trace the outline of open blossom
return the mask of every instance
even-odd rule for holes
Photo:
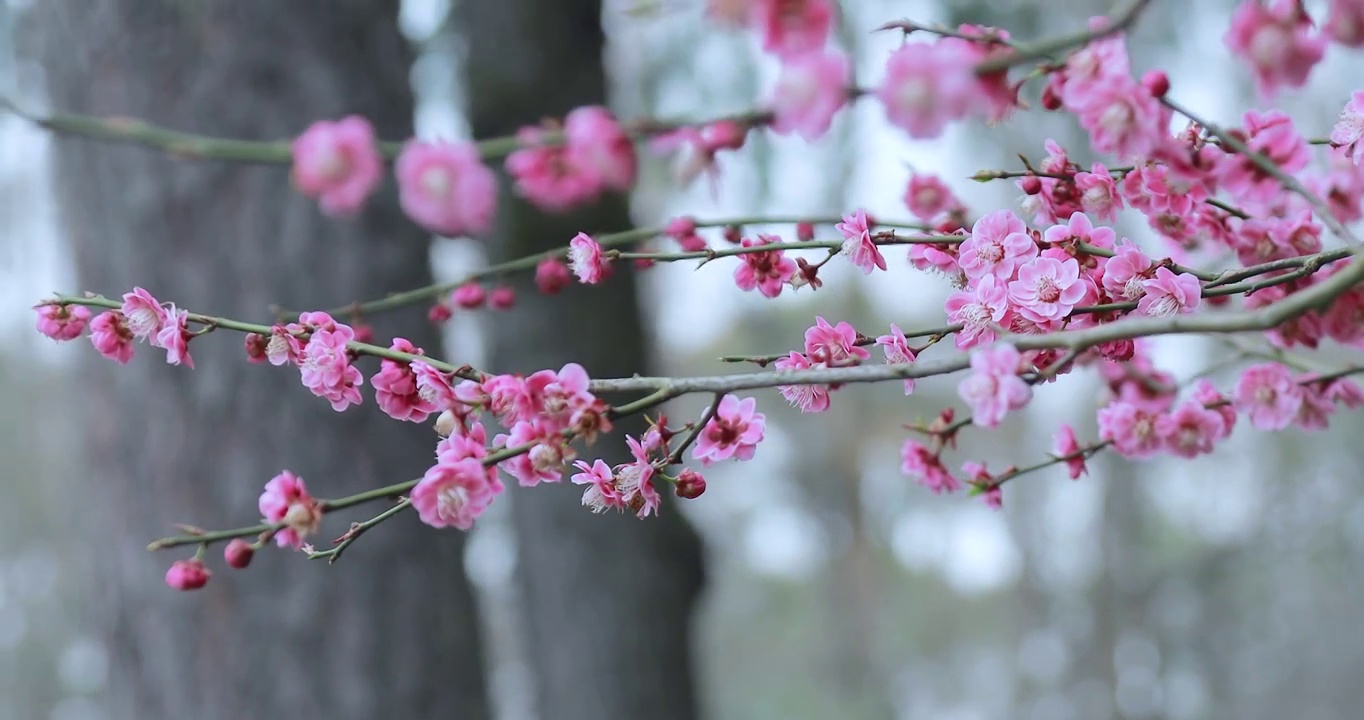
[[[815,325],[807,329],[804,336],[804,348],[811,361],[833,367],[851,365],[870,357],[870,352],[857,344],[858,334],[855,328],[847,322],[840,322],[836,325],[831,325],[822,317],[817,317]]]
[[[1191,398],[1217,413],[1223,421],[1221,434],[1213,439],[1219,441],[1229,436],[1234,428],[1237,417],[1236,411],[1230,402],[1221,393],[1212,382],[1205,378],[1201,378],[1195,383],[1191,393]]]
[[[817,413],[826,411],[830,405],[830,389],[826,386],[815,384],[779,386],[778,391],[790,404],[804,413]],[[821,363],[813,363],[803,353],[791,352],[788,356],[775,360],[774,367],[778,372],[800,370],[826,366]]]
[[[399,188],[400,203],[405,213],[416,222],[432,232],[446,236],[484,233],[490,229],[496,207],[497,183],[495,173],[481,162],[478,151],[472,144],[411,141],[404,147],[395,164],[395,173]]]
[[[1116,219],[1117,212],[1123,208],[1123,200],[1119,193],[1117,184],[1112,175],[1103,164],[1095,162],[1089,172],[1078,172],[1075,177],[1076,189],[1081,193],[1080,202],[1084,213],[1092,215],[1100,221],[1111,222]]]
[[[320,503],[310,494],[303,479],[286,469],[267,483],[258,501],[258,509],[266,523],[285,525],[273,535],[279,547],[298,548],[302,546],[303,539],[317,532],[321,522],[323,513]]]
[[[1153,277],[1141,282],[1144,293],[1138,302],[1137,312],[1154,317],[1161,317],[1192,312],[1197,309],[1201,301],[1201,286],[1197,277],[1189,273],[1176,274],[1167,268],[1158,267]]]
[[[779,296],[784,285],[798,271],[796,262],[785,256],[782,250],[767,251],[747,253],[740,256],[742,263],[736,268],[734,276],[736,284],[741,290],[750,291],[757,289],[764,297],[775,298]],[[747,237],[742,239],[741,246],[746,248],[779,243],[781,238],[773,235],[760,234],[756,237]]]
[[[916,360],[916,356],[912,348],[908,344],[907,339],[901,329],[896,324],[890,324],[890,334],[880,336],[876,338],[876,344],[883,349],[886,364],[891,365],[907,364],[912,363]],[[916,383],[915,378],[907,378],[903,381],[904,395],[910,395],[914,391]]]
[[[416,373],[407,361],[382,359],[380,371],[371,377],[371,383],[374,388],[376,403],[383,412],[396,420],[415,422],[422,422],[441,407],[421,395],[418,388]],[[394,351],[420,355],[425,352],[404,338],[395,338],[389,348]]]
[[[1281,430],[1292,424],[1300,409],[1303,401],[1303,389],[1297,384],[1288,368],[1278,363],[1262,363],[1247,368],[1240,377],[1233,392],[1233,405],[1237,411],[1248,415],[1252,426],[1260,430],[1271,431]]]
[[[1364,91],[1354,91],[1350,99],[1344,107],[1330,133],[1330,141],[1332,145],[1343,150],[1355,165],[1360,165],[1364,158],[1364,145],[1359,144],[1364,137]]]
[[[981,104],[984,92],[973,68],[982,59],[969,42],[940,40],[932,43],[907,43],[892,53],[886,65],[886,76],[876,93],[891,124],[905,131],[914,139],[931,139],[939,136],[950,122],[964,118]]]
[[[844,55],[834,52],[812,52],[793,57],[783,64],[771,104],[773,119],[771,126],[773,132],[783,135],[795,133],[807,141],[814,142],[827,132],[834,117],[848,101],[849,63]]]
[[[887,270],[886,260],[873,240],[866,212],[861,209],[843,218],[843,222],[836,224],[836,229],[846,238],[841,248],[842,255],[847,258],[865,274],[870,274],[874,269]]]
[[[1014,346],[1009,344],[1000,344],[973,352],[970,360],[971,374],[959,384],[959,395],[968,403],[973,413],[973,425],[989,428],[998,426],[1008,412],[1020,409],[1028,403],[1032,396],[1032,388],[1017,375],[1023,357]]]
[[[422,522],[436,528],[454,527],[463,530],[469,530],[477,519],[487,508],[500,491],[500,487],[495,487],[489,483],[482,463],[473,457],[454,461],[439,461],[427,470],[410,495],[412,504]]]
[[[638,162],[634,144],[611,112],[602,106],[577,107],[564,117],[564,134],[568,161],[599,190],[629,191],[635,183]]]
[[[726,395],[719,403],[713,416],[699,435],[693,449],[693,456],[706,465],[732,458],[737,460],[746,461],[753,457],[757,444],[763,440],[765,432],[765,414],[756,411],[756,399],[749,397],[742,400],[733,395]]]
[[[993,212],[978,219],[971,229],[971,236],[959,246],[958,263],[969,279],[977,280],[987,274],[996,275],[999,279],[1007,281],[1012,278],[1017,267],[1037,256],[1038,248],[1020,218],[1010,210],[1005,209]]]
[[[581,282],[585,284],[598,284],[609,274],[609,260],[604,257],[601,245],[588,235],[580,232],[569,243],[569,267]]]
[[[1248,110],[1243,117],[1245,144],[1250,150],[1266,157],[1287,174],[1293,175],[1307,167],[1311,159],[1310,149],[1305,139],[1296,129],[1291,118],[1281,111],[1272,110],[1262,113]],[[1241,205],[1270,206],[1282,197],[1283,191],[1279,180],[1260,169],[1253,161],[1239,153],[1227,153],[1217,165],[1218,180],[1222,188]]]
[[[187,311],[178,309],[172,303],[166,310],[166,322],[157,333],[153,346],[165,349],[167,353],[167,364],[182,365],[194,369],[194,363],[188,349],[188,343],[190,336],[187,325]]]
[[[35,307],[38,314],[37,328],[40,333],[54,340],[61,341],[67,341],[79,337],[84,330],[91,316],[89,309],[79,305],[65,305],[48,304]]]
[[[1009,283],[1008,288],[1010,300],[1017,305],[1019,312],[1029,319],[1039,323],[1064,319],[1085,295],[1086,287],[1080,280],[1078,262],[1073,258],[1062,261],[1044,256],[1033,259],[1018,269],[1018,279]]]
[[[939,456],[917,441],[910,438],[904,442],[901,449],[901,472],[912,479],[917,483],[926,487],[936,494],[953,492],[960,488],[960,483],[943,465]]]
[[[559,371],[543,370],[530,375],[517,389],[516,402],[528,402],[530,406],[522,406],[519,412],[522,419],[535,418],[556,432],[576,424],[583,412],[599,408],[600,402],[589,390],[590,377],[584,367],[576,363],[567,363]],[[526,401],[518,394],[524,390]]]
[[[562,478],[563,466],[572,459],[572,451],[561,436],[543,423],[532,420],[523,420],[515,424],[508,434],[500,434],[493,439],[496,445],[507,448],[516,448],[528,445],[534,445],[529,451],[504,460],[499,465],[503,470],[516,479],[521,486],[532,487],[544,482],[559,482]]]
[[[1202,454],[1211,453],[1215,442],[1225,436],[1225,422],[1220,414],[1214,410],[1206,408],[1203,403],[1190,399],[1170,413],[1159,416],[1156,421],[1156,432],[1169,452],[1179,457],[1192,458]]]
[[[564,144],[551,141],[546,127],[528,126],[520,129],[515,136],[519,147],[507,156],[503,167],[515,181],[515,191],[537,207],[550,212],[561,212],[590,201],[598,195],[600,186],[595,178],[571,161],[568,147]]]
[[[1323,59],[1327,42],[1326,38],[1314,29],[1311,18],[1304,12],[1300,0],[1243,0],[1234,12],[1224,41],[1233,54],[1245,60],[1251,67],[1259,93],[1265,100],[1275,95],[1281,87],[1296,88],[1304,85],[1314,66]]]
[[[1069,55],[1061,73],[1053,76],[1053,82],[1059,82],[1057,93],[1064,106],[1073,111],[1081,105],[1097,86],[1112,82],[1117,78],[1130,77],[1130,62],[1124,36],[1117,34],[1090,41]],[[1095,18],[1090,21],[1090,28],[1110,22],[1107,18]]]
[[[338,121],[320,121],[313,124],[292,143],[292,181],[304,195],[318,200],[323,211],[330,215],[344,217],[353,215],[359,211],[368,197],[378,188],[382,180],[383,166],[372,124],[363,117],[349,116]]]
[[[1009,312],[1008,290],[1006,284],[993,275],[984,275],[974,289],[955,292],[947,299],[945,308],[951,322],[963,324],[963,329],[957,333],[954,341],[958,349],[965,350],[980,344],[994,341],[998,334],[996,328]]]
[[[1126,300],[1135,300],[1145,293],[1144,281],[1151,275],[1152,260],[1133,244],[1125,242],[1116,248],[1115,255],[1107,260],[1103,268],[1102,287],[1109,295]]]
[[[1168,140],[1171,111],[1160,103],[1147,88],[1133,78],[1125,76],[1110,77],[1106,82],[1090,85],[1081,97],[1076,98],[1073,109],[1083,127],[1089,134],[1095,150],[1113,154],[1122,160],[1146,158]]]
[[[313,330],[303,351],[302,360],[299,366],[303,384],[317,396],[327,399],[335,411],[342,411],[351,405],[359,405],[362,400],[358,387],[364,384],[363,375],[351,363],[347,348],[348,343],[354,336],[353,329],[343,324],[332,322]]]
[[[955,196],[947,185],[937,175],[914,173],[910,179],[904,197],[905,205],[915,217],[926,222],[934,220],[944,214],[961,210],[963,205]]]
[[[1162,439],[1156,428],[1157,413],[1132,403],[1119,400],[1112,403],[1098,411],[1099,436],[1103,440],[1112,442],[1115,449],[1119,454],[1129,458],[1146,458],[1154,455],[1162,448]]]
[[[832,27],[835,10],[835,0],[749,0],[750,23],[761,36],[763,50],[784,59],[787,59],[823,49]]]
[[[1364,45],[1364,3],[1359,0],[1330,0],[1328,15],[1324,28],[1325,33],[1335,42],[1347,47],[1358,48]]]
[[[129,362],[134,353],[133,336],[120,311],[109,311],[99,314],[90,324],[90,337],[94,346],[101,355],[122,364]]]
[[[156,298],[143,288],[135,287],[133,291],[122,296],[123,303],[120,309],[130,331],[136,339],[148,341],[151,345],[156,346],[155,336],[167,321],[167,313]]]
[[[1053,437],[1053,455],[1058,458],[1069,458],[1064,461],[1070,478],[1075,481],[1087,472],[1085,457],[1079,454],[1080,448],[1073,429],[1070,425],[1066,424],[1057,429]]]
[[[596,514],[611,508],[620,509],[625,505],[622,493],[618,490],[614,470],[604,461],[596,458],[590,466],[586,461],[580,460],[574,462],[574,466],[581,471],[571,476],[570,481],[577,485],[586,485],[582,499],[582,505],[589,508]]]
[[[644,443],[632,436],[626,436],[626,443],[635,461],[630,463],[619,465],[614,468],[617,490],[621,494],[624,507],[635,510],[638,518],[644,518],[652,514],[656,515],[662,500],[653,484],[655,469],[648,455],[648,450]]]

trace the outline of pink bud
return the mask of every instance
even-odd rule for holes
[[[487,296],[485,291],[481,285],[475,282],[470,282],[461,286],[454,291],[451,298],[452,302],[464,309],[477,309],[483,305]]]
[[[250,563],[254,554],[254,548],[247,542],[240,538],[235,538],[229,542],[224,551],[225,562],[231,567],[237,569],[242,569],[247,567]]]
[[[165,581],[168,586],[176,590],[185,591],[197,590],[205,586],[211,574],[198,559],[175,561],[165,575]]]
[[[723,236],[726,241],[735,244],[740,244],[742,240],[742,230],[740,226],[734,225],[728,225],[723,230]]]
[[[691,252],[696,252],[705,251],[708,247],[707,243],[701,236],[694,234],[690,234],[676,239],[679,245],[684,251]]]
[[[1165,72],[1154,69],[1148,71],[1143,75],[1141,80],[1142,84],[1154,97],[1159,98],[1163,97],[1170,89],[1170,82],[1168,76]]]
[[[353,326],[354,340],[361,343],[371,343],[374,338],[374,331],[371,325],[356,321]]]
[[[672,219],[664,228],[664,234],[680,241],[684,238],[695,234],[697,227],[696,222],[694,218],[684,216]]]
[[[1097,349],[1100,355],[1109,360],[1117,362],[1125,362],[1132,359],[1135,354],[1135,345],[1132,339],[1124,339],[1100,344]]]
[[[268,339],[263,335],[256,333],[248,333],[245,338],[245,346],[248,362],[255,364],[265,362],[267,359],[266,351],[268,344]]]
[[[709,124],[702,132],[704,146],[712,152],[724,149],[737,150],[743,146],[748,130],[746,126],[738,122],[730,120],[722,120]]]
[[[452,312],[446,303],[437,303],[429,308],[428,313],[428,320],[434,324],[440,324],[449,320],[452,316]]]
[[[695,499],[704,493],[706,489],[706,482],[703,476],[688,467],[678,475],[675,491],[677,496],[686,499]]]
[[[1026,195],[1036,195],[1040,193],[1042,189],[1041,179],[1034,175],[1027,175],[1020,181],[1019,186]]]
[[[514,306],[516,298],[514,290],[508,286],[501,286],[496,288],[489,294],[488,299],[489,304],[493,309],[504,310],[508,309]]]
[[[646,270],[655,266],[656,262],[655,260],[648,258],[636,258],[633,262],[633,266],[638,270]]]
[[[557,258],[549,257],[541,261],[537,266],[535,276],[535,281],[538,289],[543,293],[549,295],[557,294],[571,283],[572,275],[566,264]]]
[[[1062,100],[1051,84],[1048,84],[1044,89],[1041,95],[1040,102],[1043,108],[1050,111],[1059,110],[1062,106]]]
[[[814,226],[810,223],[801,222],[796,225],[796,233],[798,241],[803,242],[807,242],[814,239],[815,231]]]

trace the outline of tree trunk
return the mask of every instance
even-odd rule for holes
[[[198,370],[169,366],[146,345],[128,367],[117,367],[84,347],[90,472],[82,487],[80,526],[94,556],[89,617],[111,648],[108,713],[113,718],[416,717],[485,718],[488,714],[473,596],[462,569],[462,534],[431,532],[406,515],[364,536],[333,569],[292,552],[267,549],[243,572],[223,567],[217,548],[210,558],[217,575],[199,594],[179,595],[161,583],[166,566],[189,552],[149,554],[144,545],[176,521],[219,527],[253,523],[262,485],[283,467],[299,473],[318,496],[337,496],[421,475],[431,460],[435,437],[429,427],[395,422],[378,412],[369,393],[364,405],[339,415],[301,386],[296,370],[246,364],[241,337],[218,331],[190,344]],[[154,0],[45,0],[34,8],[52,104],[59,110],[129,116],[200,133],[259,139],[290,138],[316,119],[362,113],[389,139],[411,135],[413,102],[407,78],[410,51],[396,29],[397,0],[234,0],[230,2],[158,2]],[[320,308],[430,283],[426,235],[401,216],[391,184],[356,222],[326,220],[311,201],[290,190],[287,168],[183,161],[144,150],[62,138],[56,145],[56,191],[83,288],[116,297],[136,284],[191,310],[268,322],[267,305]],[[417,309],[378,320],[379,343],[396,334],[435,350],[438,340]],[[319,545],[343,531],[349,519],[327,521]]]
[[[679,720],[697,717],[693,678],[691,625],[695,602],[704,582],[699,538],[671,504],[665,504],[661,517],[640,521],[631,516],[595,516],[579,505],[580,488],[543,486],[513,495],[513,521],[518,533],[517,575],[526,619],[527,655],[536,675],[538,712],[556,720]],[[600,0],[467,0],[459,4],[454,18],[464,43],[470,121],[475,137],[503,135],[548,116],[561,116],[573,107],[606,101]],[[647,373],[648,353],[632,269],[623,268],[607,284],[589,288],[577,285],[554,297],[539,295],[527,275],[510,279],[518,294],[516,309],[491,327],[492,367],[502,372],[555,368],[568,361],[580,362],[595,378]],[[594,232],[626,228],[631,223],[626,203],[618,197],[567,215],[547,216],[504,191],[493,254],[505,259],[565,245],[578,231]],[[642,433],[643,425],[634,419],[619,424],[617,433],[601,439],[588,453],[617,463],[624,460],[622,433]]]

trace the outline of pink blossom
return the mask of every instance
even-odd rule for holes
[[[1210,381],[1205,378],[1197,381],[1194,386],[1191,394],[1191,398],[1217,413],[1223,421],[1221,435],[1214,437],[1214,441],[1219,441],[1229,436],[1234,428],[1237,417],[1236,411],[1231,404],[1216,388]]]
[[[956,334],[955,342],[958,349],[965,350],[983,343],[993,342],[997,336],[996,326],[1009,314],[1008,291],[1005,283],[992,274],[982,277],[973,290],[955,292],[947,299],[945,308],[951,322],[963,324],[963,329]]]
[[[365,118],[352,115],[335,122],[323,121],[316,122],[294,140],[291,147],[293,163],[292,181],[304,195],[318,200],[323,211],[329,215],[347,217],[358,213],[366,200],[382,183],[383,162],[378,149],[373,126]]]
[[[573,276],[567,265],[556,257],[547,257],[537,264],[534,277],[537,288],[542,294],[551,295],[559,293],[571,283]]]
[[[1079,264],[1073,257],[1062,262],[1050,257],[1038,257],[1019,267],[1017,274],[1018,279],[1008,284],[1009,299],[1017,305],[1019,312],[1029,319],[1038,322],[1059,320],[1069,315],[1085,294],[1085,285],[1079,281]]]
[[[1135,244],[1125,243],[1117,247],[1116,254],[1105,263],[1103,270],[1102,287],[1109,295],[1126,300],[1134,300],[1142,296],[1145,291],[1144,282],[1152,275],[1151,268],[1154,263]]]
[[[1347,47],[1358,48],[1364,45],[1364,3],[1359,0],[1330,0],[1328,16],[1324,29],[1325,33],[1335,42]]]
[[[998,210],[982,217],[976,221],[971,230],[971,236],[959,246],[958,263],[969,279],[976,280],[988,274],[997,276],[1001,280],[1011,280],[1017,267],[1037,256],[1038,248],[1021,220],[1010,210]]]
[[[515,191],[537,207],[550,212],[561,212],[590,201],[598,195],[600,188],[598,180],[571,161],[569,148],[564,144],[552,141],[546,128],[527,125],[515,134],[519,147],[507,156],[503,167],[515,181]]]
[[[286,469],[268,482],[258,500],[258,509],[266,523],[284,525],[274,534],[277,546],[298,548],[302,546],[303,539],[317,532],[323,516],[322,506],[308,491],[304,480]]]
[[[753,457],[757,444],[763,440],[765,431],[765,415],[756,411],[756,400],[750,397],[742,400],[733,395],[726,395],[719,403],[713,416],[699,435],[693,449],[693,456],[706,465],[732,458],[737,460],[746,461]]]
[[[870,352],[858,345],[859,334],[853,326],[846,322],[840,322],[835,326],[829,324],[823,317],[817,317],[815,325],[807,329],[804,335],[804,350],[811,361],[833,367],[852,365],[870,357]]]
[[[1171,111],[1160,103],[1147,88],[1128,75],[1110,77],[1107,81],[1089,86],[1082,96],[1074,98],[1072,104],[1082,127],[1089,133],[1095,150],[1116,155],[1120,159],[1142,159],[1149,156],[1168,139]]]
[[[134,354],[133,336],[120,311],[107,311],[94,318],[90,325],[90,335],[93,345],[101,355],[122,364],[128,363]]]
[[[960,483],[943,465],[939,456],[917,441],[910,438],[904,442],[901,449],[901,472],[919,484],[929,488],[934,494],[950,493],[960,489]]]
[[[916,354],[908,344],[907,339],[901,329],[896,324],[890,324],[890,334],[879,336],[876,340],[876,344],[883,348],[886,364],[891,365],[909,364],[916,361]],[[907,397],[914,391],[916,383],[915,378],[906,378],[903,382],[904,393]]]
[[[548,370],[539,371],[526,378],[522,387],[529,398],[530,408],[521,412],[536,416],[539,421],[548,423],[551,430],[558,431],[573,425],[581,412],[597,407],[599,401],[589,390],[590,378],[584,367],[576,363],[568,363],[556,372]]]
[[[1240,377],[1233,392],[1233,406],[1237,411],[1248,415],[1252,426],[1260,430],[1271,431],[1281,430],[1291,425],[1303,404],[1303,392],[1301,387],[1297,384],[1288,368],[1278,363],[1262,363],[1247,368]]]
[[[563,130],[569,161],[598,188],[626,193],[634,186],[637,170],[637,158],[633,142],[610,111],[602,106],[586,106],[574,109],[565,116]]]
[[[560,435],[544,423],[533,420],[523,420],[513,425],[509,434],[500,434],[494,438],[494,444],[510,449],[533,444],[531,450],[500,462],[499,467],[517,480],[521,486],[532,487],[544,482],[559,482],[562,478],[562,470],[565,463],[573,459],[571,450]]]
[[[817,413],[826,411],[830,405],[830,391],[827,386],[816,384],[805,384],[801,385],[778,386],[779,392],[792,406],[796,407],[803,413]],[[822,363],[811,363],[810,359],[798,352],[791,352],[788,356],[775,361],[774,366],[778,372],[827,367]]]
[[[175,561],[165,574],[165,582],[170,588],[181,591],[190,591],[200,589],[205,586],[212,574],[197,557],[187,560]]]
[[[840,53],[815,51],[792,57],[783,64],[771,104],[773,115],[771,130],[780,135],[797,134],[808,142],[815,142],[828,131],[834,117],[848,101],[848,87],[850,67],[846,57]]]
[[[569,262],[569,267],[581,282],[585,284],[598,284],[609,274],[609,260],[604,257],[601,245],[588,235],[580,232],[570,241],[568,254]]]
[[[1312,69],[1324,56],[1327,38],[1314,31],[1312,20],[1303,10],[1300,0],[1244,0],[1233,13],[1230,27],[1224,37],[1224,42],[1234,55],[1248,62],[1254,74],[1258,91],[1263,99],[1271,99],[1282,87],[1295,88],[1305,84]]]
[[[462,284],[451,293],[451,302],[459,307],[466,309],[476,309],[483,306],[488,295],[482,285],[475,281],[470,281]]]
[[[484,479],[488,488],[494,495],[503,492],[505,488],[499,477],[497,468],[490,464],[485,465],[481,463],[488,456],[486,428],[480,423],[473,422],[466,424],[457,424],[454,431],[436,444],[435,453],[438,464],[451,465],[467,459],[478,460],[483,469]]]
[[[468,234],[482,234],[490,229],[496,209],[497,183],[495,173],[481,162],[478,151],[472,144],[410,141],[403,149],[396,161],[395,174],[399,188],[401,206],[407,215],[420,225],[434,233],[450,237]]]
[[[1092,40],[1066,58],[1063,72],[1054,77],[1060,80],[1060,97],[1068,109],[1074,110],[1082,105],[1097,86],[1112,82],[1117,78],[1130,77],[1130,62],[1124,36],[1120,34]],[[1091,29],[1098,23],[1108,23],[1107,18],[1097,18],[1090,21]]]
[[[382,359],[380,371],[371,377],[371,383],[375,390],[376,403],[383,412],[396,420],[415,422],[422,422],[441,407],[423,397],[418,388],[416,374],[407,361]],[[411,354],[421,355],[425,352],[404,338],[394,338],[389,350]]]
[[[510,427],[520,421],[533,419],[538,411],[537,403],[526,378],[512,374],[505,374],[485,378],[481,385],[481,389],[485,396],[487,409],[496,415],[504,426]]]
[[[1110,222],[1116,220],[1117,212],[1123,208],[1123,202],[1118,190],[1117,183],[1104,165],[1095,162],[1090,172],[1078,172],[1075,177],[1076,188],[1080,193],[1080,202],[1084,212],[1093,215],[1101,221]]]
[[[914,173],[911,177],[904,196],[905,205],[915,217],[926,222],[945,214],[961,210],[963,205],[954,195],[949,187],[936,175]]]
[[[1066,223],[1051,226],[1043,234],[1043,242],[1054,247],[1060,247],[1077,243],[1082,243],[1103,249],[1114,249],[1116,234],[1112,228],[1093,225],[1086,213],[1077,211],[1069,217]],[[1056,259],[1066,259],[1058,255]]]
[[[120,309],[127,323],[128,328],[136,339],[149,341],[155,348],[156,344],[155,337],[162,327],[169,320],[165,309],[147,290],[136,286],[133,291],[122,296],[123,303]]]
[[[1032,388],[1017,375],[1023,358],[1016,348],[1009,344],[999,344],[973,352],[970,359],[971,375],[959,384],[959,394],[972,409],[974,425],[989,428],[998,426],[1008,412],[1024,408],[1032,396]]]
[[[677,496],[684,499],[694,499],[700,497],[705,491],[707,486],[705,478],[701,474],[690,468],[686,468],[677,476],[675,490]]]
[[[651,514],[657,514],[661,499],[652,482],[656,470],[648,456],[648,451],[644,444],[632,436],[626,436],[626,442],[634,459],[632,463],[620,465],[614,469],[617,487],[625,507],[636,511],[636,516],[642,519]]]
[[[61,341],[68,341],[79,337],[84,330],[91,316],[89,309],[80,305],[45,304],[34,307],[38,315],[36,326],[40,333],[54,340]]]
[[[1167,268],[1161,267],[1156,269],[1154,277],[1140,282],[1144,293],[1138,302],[1137,311],[1153,317],[1162,317],[1193,312],[1200,305],[1202,288],[1197,277],[1189,273],[1176,274]]]
[[[908,43],[894,51],[887,62],[885,79],[875,91],[891,124],[904,130],[914,139],[931,139],[940,135],[948,123],[965,117],[980,106],[984,93],[974,69],[981,58],[968,42],[948,42],[940,40],[932,43]]]
[[[178,309],[173,303],[166,310],[166,322],[157,333],[155,340],[151,345],[167,350],[167,363],[174,365],[184,365],[190,369],[194,369],[194,362],[188,351],[188,342],[191,337],[187,326],[187,311]]]
[[[1196,400],[1189,400],[1170,413],[1159,416],[1156,421],[1156,432],[1169,452],[1182,458],[1191,458],[1212,452],[1214,442],[1225,436],[1225,422],[1218,412],[1208,409],[1201,403]]]
[[[1081,454],[1079,444],[1073,429],[1069,424],[1063,424],[1055,433],[1053,437],[1053,455],[1057,458],[1066,458],[1065,463],[1069,476],[1073,480],[1077,480],[1087,472],[1085,457]]]
[[[1162,438],[1156,429],[1157,413],[1126,401],[1115,401],[1098,411],[1099,434],[1101,439],[1112,443],[1115,449],[1119,454],[1129,458],[1147,458],[1157,453],[1162,448]]]
[[[1364,158],[1364,146],[1360,142],[1364,137],[1364,91],[1354,91],[1350,99],[1343,108],[1330,134],[1330,142],[1335,147],[1343,149],[1353,164],[1360,165]]]
[[[832,26],[836,4],[831,0],[750,0],[749,8],[750,14],[749,22],[761,34],[763,50],[784,59],[823,49]]]
[[[327,399],[334,410],[341,412],[351,405],[359,405],[363,401],[358,388],[364,384],[363,375],[351,363],[347,345],[355,335],[349,326],[333,322],[313,330],[303,351],[300,369],[302,382],[314,395]]]
[[[782,249],[758,252],[746,253],[740,256],[743,263],[736,268],[734,276],[736,284],[741,290],[750,291],[757,289],[764,297],[775,298],[779,296],[785,283],[790,280],[797,270],[796,262],[785,256]],[[748,237],[742,239],[741,246],[747,248],[780,243],[780,237],[760,233],[756,238]]]
[[[1297,131],[1290,117],[1277,109],[1262,113],[1248,111],[1243,116],[1245,141],[1247,148],[1266,157],[1285,173],[1292,175],[1306,168],[1310,161],[1310,149],[1306,141]],[[1249,158],[1238,153],[1227,153],[1217,166],[1217,176],[1222,188],[1240,204],[1255,207],[1270,206],[1282,197],[1283,191],[1278,179],[1262,170]]]
[[[516,297],[515,290],[510,286],[504,284],[494,288],[488,295],[488,306],[495,310],[506,310],[511,308],[515,305]]]
[[[874,269],[887,270],[887,263],[873,240],[865,210],[860,209],[850,215],[844,216],[843,221],[834,227],[846,238],[840,252],[865,274],[870,274]]]
[[[500,491],[489,483],[482,463],[478,459],[468,458],[450,462],[441,461],[429,468],[410,494],[411,501],[422,522],[436,528],[454,527],[463,530],[469,530],[477,519],[487,508]]]
[[[625,506],[624,499],[617,487],[615,474],[609,465],[601,459],[595,459],[591,465],[579,459],[573,465],[581,471],[571,476],[571,483],[578,485],[586,485],[582,499],[582,505],[589,508],[596,514],[611,508],[620,509]]]

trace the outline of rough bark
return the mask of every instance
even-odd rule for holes
[[[539,715],[557,720],[688,719],[697,715],[692,668],[691,620],[703,579],[699,540],[674,507],[665,504],[661,517],[642,522],[631,516],[594,516],[579,506],[577,487],[542,487],[513,494],[513,521],[519,534],[517,575],[527,626],[528,657],[536,674]],[[596,0],[464,0],[453,18],[464,43],[470,120],[475,137],[502,135],[585,104],[602,104],[606,96],[600,2]],[[528,276],[512,279],[519,298],[516,309],[491,327],[492,366],[501,371],[531,371],[577,361],[598,377],[648,373],[648,342],[642,326],[633,272],[625,269],[603,286],[576,286],[553,298],[537,294]],[[492,253],[505,259],[564,245],[578,231],[595,232],[629,227],[626,202],[616,197],[572,215],[548,216],[505,194]],[[623,460],[623,442],[617,434],[603,439],[590,452],[617,463]],[[621,423],[620,431],[638,433],[643,426],[634,421]]]
[[[167,366],[156,350],[144,347],[128,368],[118,367],[87,351],[83,375],[91,471],[81,489],[85,514],[79,527],[93,553],[89,619],[111,648],[108,711],[113,718],[378,717],[487,717],[482,665],[472,594],[462,569],[462,536],[423,530],[411,515],[366,534],[334,568],[278,549],[262,551],[247,571],[228,570],[214,551],[215,576],[205,591],[181,596],[161,584],[166,565],[189,552],[149,555],[144,544],[176,521],[225,527],[252,522],[263,483],[285,466],[298,472],[319,496],[335,496],[417,476],[428,466],[435,437],[430,428],[390,421],[371,402],[339,415],[301,386],[296,370],[246,364],[240,336],[214,332],[190,344],[198,370]],[[396,27],[397,0],[237,0],[213,2],[138,0],[45,0],[34,9],[53,107],[77,112],[128,115],[199,133],[271,140],[294,135],[315,119],[358,113],[370,117],[385,138],[410,135],[413,101],[407,78],[410,54]],[[64,227],[73,245],[81,288],[116,296],[136,285],[193,310],[269,322],[267,306],[324,307],[429,283],[427,238],[401,216],[390,186],[356,222],[326,220],[309,200],[290,190],[287,168],[182,161],[140,149],[64,139],[56,144],[56,189]],[[416,311],[376,319],[379,341],[396,334],[433,348],[439,340]],[[324,526],[323,545],[346,527],[335,518]]]

